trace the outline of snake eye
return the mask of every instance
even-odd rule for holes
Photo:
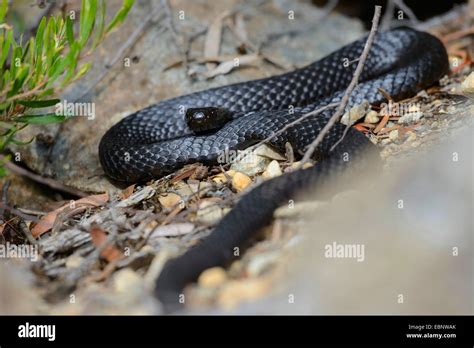
[[[225,124],[232,119],[232,113],[228,109],[215,107],[204,107],[200,108],[187,108],[185,118],[188,126],[193,132],[198,133],[206,132],[211,130],[215,130],[221,128]]]
[[[198,121],[205,120],[206,116],[203,112],[199,111],[200,112],[196,112],[193,114],[192,115],[194,121]]]

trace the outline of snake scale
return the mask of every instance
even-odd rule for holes
[[[209,165],[215,164],[223,150],[241,150],[261,141],[308,112],[329,104],[340,101],[353,76],[356,64],[343,64],[357,61],[363,50],[367,38],[362,38],[305,67],[277,76],[214,88],[162,101],[128,116],[109,129],[101,140],[99,147],[100,161],[107,176],[118,182],[141,182],[166,175],[187,164],[199,162]],[[180,307],[179,295],[186,284],[196,279],[203,270],[215,266],[224,266],[234,258],[234,248],[242,246],[262,227],[269,223],[276,208],[311,187],[324,186],[325,181],[336,173],[364,167],[355,165],[357,159],[378,156],[377,148],[361,133],[351,129],[333,151],[329,149],[340,139],[345,127],[337,123],[329,132],[315,151],[314,159],[322,160],[315,166],[285,174],[262,183],[241,197],[237,204],[221,221],[209,236],[180,256],[167,262],[157,281],[156,295],[169,311]],[[357,85],[350,97],[345,111],[365,100],[377,106],[386,100],[381,88],[396,101],[411,96],[439,80],[449,69],[447,54],[443,45],[435,36],[408,28],[398,28],[389,31],[377,33]],[[285,151],[285,144],[289,143],[299,157],[324,126],[335,110],[326,110],[291,127],[268,143],[280,151]],[[228,119],[215,129],[199,132],[189,127],[186,118],[186,109],[212,107],[227,111]]]

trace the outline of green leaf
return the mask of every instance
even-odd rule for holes
[[[107,27],[106,32],[107,33],[109,32],[125,20],[125,18],[133,5],[135,0],[124,0],[121,9],[120,9],[112,20]]]
[[[11,104],[11,102],[3,102],[5,103],[0,103],[0,111],[6,110]]]
[[[46,17],[43,17],[39,23],[35,38],[36,42],[35,49],[35,53],[36,61],[42,62],[41,61],[41,56],[43,51],[44,33],[46,25]]]
[[[96,32],[94,40],[92,46],[91,50],[95,49],[102,39],[103,39],[104,35],[105,22],[106,6],[105,0],[101,0],[100,4],[99,15],[98,20],[96,24]]]
[[[12,30],[8,30],[6,38],[3,44],[2,50],[0,58],[0,67],[2,67],[7,59],[11,44],[11,43],[13,39],[13,34]]]
[[[4,21],[4,19],[8,10],[8,0],[1,0],[0,7],[0,23],[3,23]]]
[[[0,164],[0,177],[4,177],[8,175],[8,172],[6,168],[3,164]]]
[[[48,113],[50,114],[38,115],[28,115],[22,116],[15,118],[15,121],[23,123],[42,125],[58,123],[62,122],[67,118],[66,116],[58,115],[54,113]]]
[[[12,77],[13,79],[17,78],[22,65],[21,56],[22,58],[22,50],[20,46],[18,46],[13,49],[12,56],[10,64],[11,65],[10,69]]]
[[[22,141],[12,138],[11,137],[10,142],[16,145],[27,145],[31,143],[32,143],[35,138],[36,137],[32,137],[29,141]]]
[[[80,49],[79,44],[76,42],[71,48],[68,54],[62,59],[58,59],[54,65],[49,71],[50,77],[47,86],[49,87],[69,66],[69,69],[77,59]]]
[[[48,70],[52,67],[53,61],[55,54],[55,41],[53,33],[54,29],[53,27],[55,24],[54,17],[50,17],[50,18],[47,25],[45,30],[45,34],[44,39],[45,37],[44,46],[44,52],[46,52],[46,64]]]
[[[10,82],[10,72],[8,69],[4,74],[4,89],[7,89],[7,87]]]
[[[12,126],[11,123],[6,122],[4,121],[0,121],[0,128],[10,128]]]
[[[27,65],[23,65],[25,66],[21,66],[18,70],[17,75],[12,88],[7,94],[7,97],[11,97],[17,94],[19,91],[23,86],[25,82],[25,80],[28,76],[29,70],[29,66]]]
[[[97,0],[83,0],[82,3],[80,18],[80,36],[79,41],[82,48],[85,45],[89,38],[91,34],[94,25],[97,7]]]
[[[0,144],[0,149],[2,152],[9,143],[18,130],[16,126],[13,126],[6,132]]]
[[[78,79],[84,75],[90,68],[92,65],[91,61],[83,65],[77,73],[73,80],[74,81]]]
[[[48,88],[44,90],[43,89],[40,93],[39,91],[39,97],[45,97],[50,96],[54,94],[54,88]]]
[[[60,102],[60,99],[52,99],[48,100],[18,100],[16,101],[17,103],[27,107],[34,108],[41,108],[53,106]]]
[[[72,45],[75,41],[73,27],[74,24],[72,20],[69,16],[67,16],[66,21],[66,35],[69,45]]]

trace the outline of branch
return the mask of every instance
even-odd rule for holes
[[[375,10],[372,22],[372,27],[369,34],[363,51],[358,61],[358,63],[352,79],[347,89],[344,94],[338,107],[335,112],[313,142],[309,146],[304,155],[298,169],[302,167],[312,156],[317,146],[320,144],[324,137],[332,127],[341,117],[347,105],[352,92],[357,84],[372,45],[377,31],[381,12],[381,6],[375,6]],[[331,148],[331,152],[337,144],[342,140],[349,126],[348,125],[341,139]]]
[[[409,7],[405,4],[404,0],[393,0],[394,4],[401,10],[406,13],[408,17],[412,22],[415,25],[419,24],[420,22],[413,11],[412,11],[410,7]]]
[[[4,165],[11,171],[15,173],[26,177],[34,181],[48,186],[54,189],[79,197],[87,197],[87,194],[81,191],[64,185],[55,180],[49,178],[45,178],[37,174],[31,172],[23,168],[4,158],[1,160],[4,161]]]

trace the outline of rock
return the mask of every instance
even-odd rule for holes
[[[373,110],[372,110],[368,112],[364,119],[365,124],[366,123],[369,123],[374,124],[379,122],[379,117],[377,112]]]
[[[367,111],[368,110],[370,105],[367,100],[364,100],[361,104],[353,106],[350,110],[343,115],[340,121],[341,124],[348,125],[348,124],[352,125],[357,121],[366,115]]]
[[[420,120],[420,119],[423,115],[423,113],[419,107],[420,106],[415,105],[411,105],[408,110],[408,112],[404,113],[398,120],[399,125],[400,124],[405,124],[414,123]]]
[[[371,134],[369,135],[369,139],[375,146],[378,143],[379,139],[375,136]]]
[[[474,72],[471,72],[462,83],[461,86],[461,91],[464,95],[469,96],[474,96]]]
[[[125,268],[116,272],[113,277],[113,282],[114,290],[119,293],[123,294],[127,294],[134,293],[137,288],[141,288],[143,285],[143,280],[136,272],[129,268]]]
[[[220,173],[216,175],[211,178],[215,183],[223,184],[228,182],[230,177],[231,180],[232,178],[236,172],[235,170],[229,170],[224,173]]]
[[[232,178],[232,187],[238,192],[240,192],[246,189],[252,182],[252,181],[249,176],[240,172],[236,172]]]
[[[187,182],[188,185],[192,193],[193,194],[197,194],[199,190],[199,186],[200,182],[199,180],[189,179]]]
[[[398,138],[398,130],[393,130],[389,132],[389,139],[392,141],[396,141]]]
[[[162,207],[166,209],[174,209],[181,201],[182,203],[182,198],[178,194],[169,192],[170,193],[163,193],[158,195],[158,200]]]
[[[227,275],[224,269],[220,267],[214,267],[206,270],[199,276],[198,281],[199,286],[207,288],[216,288],[223,284],[227,279]]]
[[[258,276],[263,273],[277,261],[281,256],[281,252],[274,251],[272,252],[268,252],[255,255],[249,262],[247,266],[247,272],[249,276],[254,277]]]
[[[407,137],[406,142],[411,142],[417,139],[417,136],[415,132],[411,131],[407,131],[406,134]]]
[[[81,256],[77,254],[71,254],[67,259],[65,264],[67,268],[76,268],[80,266],[84,260],[84,257]]]
[[[282,171],[278,162],[279,161],[273,160],[267,167],[265,171],[263,172],[262,177],[266,178],[267,179],[272,178],[278,176],[282,174]]]
[[[222,208],[217,205],[214,201],[208,200],[201,200],[198,205],[198,210],[196,214],[196,221],[205,225],[213,226],[231,209],[227,208]]]
[[[213,186],[210,182],[204,181],[199,183],[199,190],[200,194],[199,195],[200,197],[204,196],[209,189],[213,187]]]
[[[258,278],[259,279],[247,279],[240,281],[233,280],[226,283],[219,292],[217,299],[217,303],[224,308],[228,310],[236,307],[241,301],[255,300],[261,297],[267,293],[271,286],[270,280]]]
[[[334,195],[331,200],[333,204],[341,204],[352,198],[356,197],[360,197],[361,193],[359,191],[355,190],[345,190]]]
[[[274,160],[280,160],[282,161],[286,159],[286,158],[276,151],[271,147],[265,144],[264,144],[255,149],[254,153],[259,156],[268,158]]]
[[[313,213],[318,209],[326,205],[328,203],[321,201],[312,201],[308,202],[295,202],[290,205],[290,204],[282,206],[276,209],[273,215],[276,218],[292,218]]]
[[[188,197],[192,195],[193,193],[193,191],[188,184],[182,181],[179,181],[173,184],[173,188],[179,196],[184,197]]]
[[[267,166],[271,160],[269,158],[257,155],[254,153],[250,153],[243,157],[237,162],[232,163],[231,169],[245,174],[251,176],[255,175],[264,171]]]

